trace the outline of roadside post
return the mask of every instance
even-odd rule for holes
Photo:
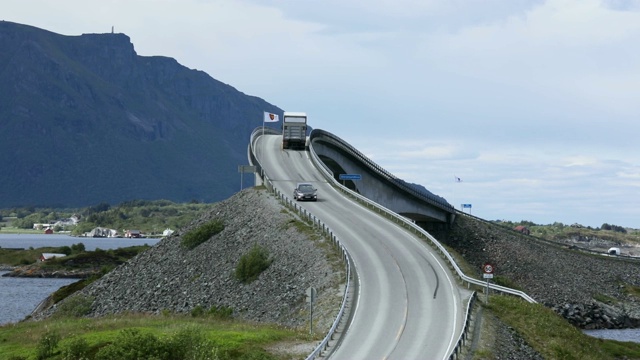
[[[306,291],[306,295],[307,295],[306,299],[309,304],[310,308],[310,334],[313,334],[313,303],[315,302],[317,294],[317,290],[313,287],[309,287]]]
[[[485,263],[482,268],[483,272],[483,276],[486,280],[486,302],[488,305],[489,301],[489,279],[492,279],[494,275],[495,266],[489,263]]]
[[[241,175],[240,184],[240,190],[244,189],[243,188],[243,174],[246,173],[252,173],[256,171],[256,166],[248,165],[239,165],[238,167],[238,171]]]

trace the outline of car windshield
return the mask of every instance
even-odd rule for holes
[[[308,191],[313,191],[313,186],[309,184],[301,184],[303,185],[299,185],[298,189],[305,192]]]

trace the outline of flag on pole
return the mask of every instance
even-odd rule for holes
[[[462,182],[462,179],[454,175],[454,178],[455,182]]]
[[[279,120],[279,116],[276,114],[265,112],[264,113],[264,118],[263,122],[278,122]]]

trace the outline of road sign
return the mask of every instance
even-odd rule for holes
[[[361,174],[340,174],[339,176],[339,180],[361,180],[362,178]]]
[[[316,288],[312,287],[309,287],[306,291],[307,298],[307,302],[311,303],[315,302],[317,294],[317,292]]]
[[[487,274],[492,274],[494,271],[495,270],[493,265],[489,263],[485,263],[482,268],[484,273]]]
[[[483,270],[483,278],[488,279],[494,278],[493,277],[493,273],[495,269],[493,265],[489,263],[485,263],[482,268]]]
[[[462,207],[465,208],[472,208],[472,204],[462,204]]]

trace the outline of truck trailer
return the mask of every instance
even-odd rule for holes
[[[283,140],[282,145],[283,149],[295,149],[304,150],[306,146],[307,118],[306,113],[298,112],[284,112],[283,121],[283,134],[282,136]]]

